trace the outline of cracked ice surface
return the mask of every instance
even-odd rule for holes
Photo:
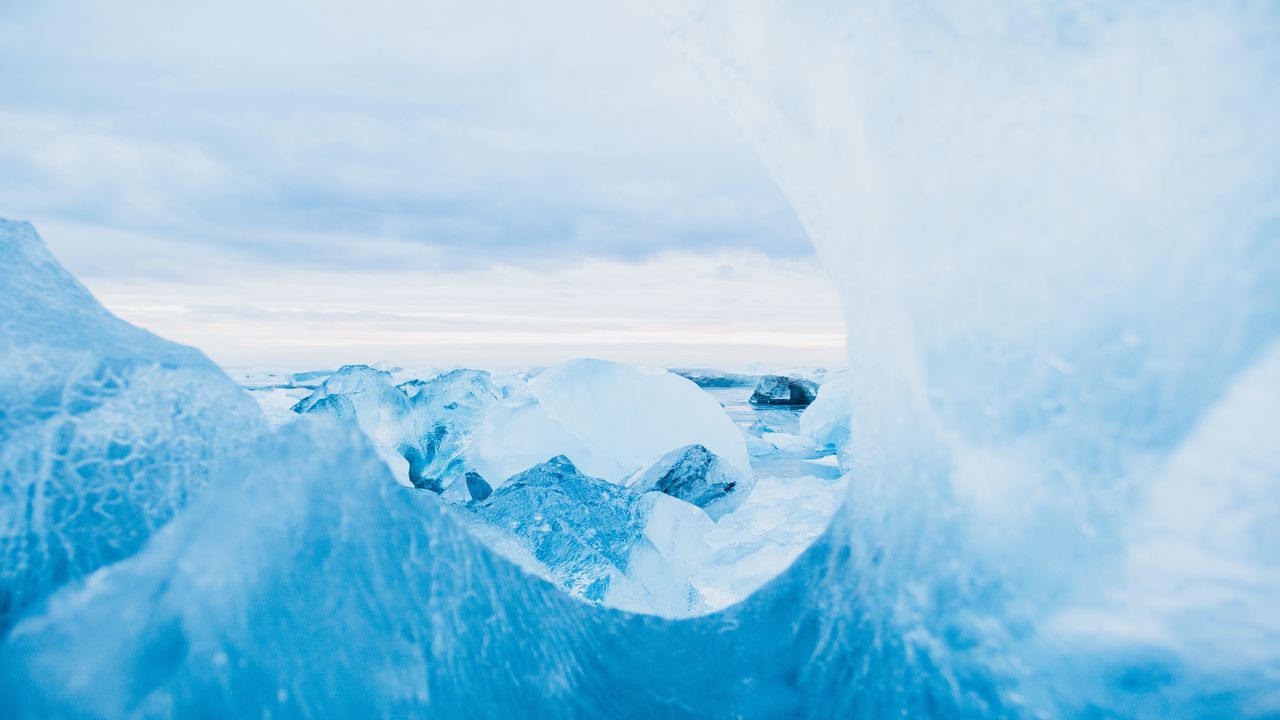
[[[112,316],[52,258],[30,225],[0,220],[0,633],[20,613],[56,587],[137,551],[153,532],[205,486],[222,459],[265,425],[255,404],[198,351],[165,341]]]

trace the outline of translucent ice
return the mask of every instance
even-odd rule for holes
[[[1268,714],[1280,713],[1280,632],[1264,604],[1280,592],[1276,553],[1263,557],[1250,547],[1275,547],[1262,521],[1280,505],[1280,476],[1265,471],[1280,451],[1280,439],[1242,433],[1269,418],[1258,406],[1230,400],[1252,394],[1275,398],[1278,386],[1264,382],[1280,328],[1280,149],[1280,13],[1272,3],[1134,2],[1104,7],[1087,1],[945,8],[892,2],[795,4],[765,0],[731,8],[699,0],[668,2],[670,26],[748,132],[803,221],[843,294],[850,352],[851,494],[843,512],[853,567],[841,582],[859,599],[865,634],[898,643],[902,654],[849,680],[864,686],[896,671],[951,679],[941,701],[963,712],[1063,715]]]
[[[844,458],[850,450],[852,399],[854,388],[853,378],[847,373],[838,373],[829,378],[821,387],[813,403],[805,409],[799,420],[801,432],[819,446],[835,450]]]
[[[602,360],[573,360],[552,366],[529,381],[527,390],[495,408],[477,430],[471,453],[478,471],[489,481],[499,485],[505,478],[557,455],[565,455],[587,474],[618,483],[646,463],[674,449],[695,443],[702,444],[748,477],[751,472],[744,440],[719,403],[690,381],[662,369],[653,370]]]
[[[364,365],[349,365],[341,368],[322,382],[312,394],[297,403],[292,410],[300,414],[325,414],[352,422],[373,441],[399,482],[410,486],[430,487],[426,473],[429,461],[435,456],[437,441],[412,411],[411,400],[394,382],[391,373]]]
[[[410,399],[410,403],[418,428],[431,437],[430,445],[433,451],[420,475],[429,479],[428,486],[445,488],[446,497],[455,500],[465,500],[474,495],[471,487],[476,481],[467,479],[475,468],[467,456],[474,430],[492,407],[504,396],[504,392],[487,371],[467,369],[459,369],[440,374],[426,381],[414,380],[398,386]]]
[[[750,399],[751,403],[766,405],[787,405],[804,406],[812,402],[818,391],[818,386],[815,382],[802,378],[774,375],[764,375],[758,382]]]
[[[113,317],[55,261],[29,224],[0,220],[0,635],[15,616],[60,585],[137,551],[149,536],[205,486],[225,456],[265,427],[255,403],[198,351],[170,343]]]
[[[478,518],[515,536],[548,571],[551,580],[574,596],[616,607],[673,616],[689,614],[691,601],[696,597],[686,578],[677,577],[645,534],[650,507],[637,493],[613,483],[584,475],[565,456],[558,456],[511,478],[485,500],[467,506]]]
[[[469,499],[465,476],[472,467],[465,457],[473,428],[503,394],[486,371],[458,369],[425,380],[412,380],[396,385],[392,373],[363,365],[351,365],[340,368],[293,408],[296,413],[325,413],[352,421],[372,439],[397,478],[403,483],[446,493],[454,501]]]
[[[693,444],[670,451],[634,473],[624,481],[627,487],[637,493],[656,491],[684,501],[700,508],[714,521],[737,509],[749,495],[756,481],[753,476],[745,475],[701,444]]]

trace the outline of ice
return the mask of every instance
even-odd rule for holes
[[[758,382],[750,399],[753,404],[772,405],[791,405],[802,406],[810,404],[818,392],[818,386],[815,382],[802,378],[774,375],[763,375]]]
[[[753,475],[745,475],[701,444],[693,444],[670,451],[625,479],[625,485],[636,493],[660,492],[699,507],[714,521],[737,509],[746,500],[755,484]]]
[[[608,481],[583,475],[565,456],[557,456],[509,479],[488,498],[468,506],[478,518],[516,537],[546,569],[554,582],[576,597],[628,610],[654,612],[670,616],[689,614],[691,603],[696,597],[686,578],[677,577],[645,535],[650,506],[639,494]]]
[[[759,376],[736,373],[732,373],[709,368],[671,368],[670,371],[693,382],[700,387],[709,388],[752,387],[758,382]]]
[[[781,573],[823,533],[845,491],[847,480],[820,477],[815,473],[802,473],[794,476],[766,476],[760,478],[755,489],[744,505],[718,522],[701,528],[702,532],[694,537],[688,528],[681,535],[681,555],[694,558],[686,571],[708,607],[715,609],[724,608],[747,597]]]
[[[706,447],[749,478],[751,473],[745,442],[718,402],[688,380],[661,369],[647,369],[614,362],[587,359],[562,362],[545,370],[529,381],[527,388],[495,407],[476,430],[470,453],[477,471],[497,487],[508,477],[556,455],[565,455],[584,473],[620,484],[636,469],[674,449],[696,443]]]
[[[855,387],[852,377],[846,373],[832,375],[820,388],[814,402],[807,407],[799,419],[800,431],[817,445],[837,451],[842,457],[846,457],[851,447],[851,427],[852,397]]]
[[[474,474],[474,467],[467,455],[475,427],[483,420],[490,408],[505,396],[505,391],[486,370],[459,369],[440,374],[426,381],[414,380],[398,386],[408,396],[418,427],[431,435],[434,450],[421,474],[430,480],[428,485],[444,487],[446,498],[464,501],[475,495],[469,473]]]
[[[863,632],[897,647],[848,681],[864,688],[898,671],[905,680],[898,705],[908,716],[925,712],[908,697],[934,677],[949,677],[949,688],[930,699],[931,714],[1058,716],[1255,716],[1280,714],[1280,635],[1264,607],[1280,590],[1276,552],[1265,558],[1244,549],[1272,541],[1252,517],[1270,516],[1280,500],[1277,474],[1242,470],[1245,457],[1274,457],[1280,439],[1250,434],[1211,463],[1190,471],[1181,461],[1209,425],[1243,429],[1265,424],[1260,408],[1220,403],[1275,347],[1280,323],[1280,139],[1279,18],[1274,5],[1138,1],[1106,8],[1079,1],[947,9],[883,2],[807,6],[766,0],[731,9],[699,0],[666,2],[670,27],[745,128],[799,215],[841,291],[848,325],[852,484],[837,524],[848,529],[849,575],[827,579],[858,595]],[[1201,503],[1182,503],[1191,488],[1212,496],[1213,522],[1200,534]],[[1063,622],[1082,606],[1092,621]],[[1162,589],[1136,600],[1133,586]],[[1249,390],[1274,398],[1275,385]]]
[[[295,405],[293,410],[298,413],[325,413],[353,421],[370,437],[400,482],[445,493],[447,498],[461,502],[470,498],[466,473],[473,469],[466,456],[473,428],[504,393],[486,371],[463,369],[447,372],[426,380],[413,379],[397,384],[393,372],[362,365],[350,365],[341,368],[322,382],[313,393]]]
[[[1275,619],[1280,440],[1275,434],[1280,322],[1280,134],[1280,18],[1269,3],[1033,3],[951,9],[901,3],[672,2],[668,22],[747,130],[802,219],[843,294],[850,355],[848,490],[828,529],[778,577],[723,613],[675,622],[584,604],[541,580],[529,553],[507,563],[465,530],[461,508],[393,484],[368,443],[350,429],[304,419],[279,429],[133,555],[55,593],[47,606],[15,625],[0,648],[0,693],[11,716],[366,716],[731,717],[1273,717],[1280,713],[1280,632]],[[13,433],[44,432],[44,398],[61,398],[76,354],[102,335],[73,308],[84,290],[57,282],[5,312],[4,372],[5,488],[49,477],[8,461]],[[613,446],[578,427],[590,415],[611,442],[645,407],[584,394],[565,412],[534,391],[510,409],[526,429],[580,444],[591,462],[617,465]],[[765,481],[732,515],[761,527],[774,520]],[[648,496],[654,523],[677,528],[670,502]],[[133,387],[138,403],[162,402],[173,383]],[[86,416],[83,432],[107,433],[112,419]],[[51,370],[53,393],[31,368],[66,361]],[[691,443],[706,441],[679,438],[635,463]],[[218,453],[174,462],[185,473]],[[657,546],[632,568],[663,560]],[[106,442],[82,459],[109,458]]]
[[[22,612],[59,586],[137,551],[152,533],[205,487],[225,456],[265,427],[262,417],[251,399],[198,351],[170,343],[115,318],[57,263],[29,224],[0,220],[0,635]]]
[[[839,663],[848,651],[841,643],[829,644],[795,613],[805,607],[841,608],[841,594],[822,592],[806,582],[778,586],[728,614],[675,623],[585,604],[526,572],[538,566],[526,552],[518,566],[495,555],[464,521],[466,510],[395,484],[365,436],[323,417],[306,417],[282,427],[230,466],[215,493],[206,493],[136,556],[96,573],[85,586],[58,594],[44,613],[17,625],[0,649],[0,693],[8,716],[24,717],[73,716],[349,717],[430,715],[576,717],[655,712],[683,716],[752,715],[793,716],[810,707],[822,679],[795,675],[792,670],[817,653]],[[810,550],[803,577],[839,558],[820,546]]]
[[[410,399],[395,383],[390,372],[363,365],[346,365],[325,379],[314,392],[296,404],[292,410],[299,414],[327,414],[353,423],[372,440],[400,483],[417,487],[432,487],[426,474],[427,466],[436,453],[437,439],[425,429],[413,412]]]

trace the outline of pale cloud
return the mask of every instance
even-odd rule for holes
[[[577,355],[601,355],[655,364],[838,363],[839,319],[835,298],[812,265],[810,246],[792,212],[733,122],[668,44],[647,5],[564,0],[522,4],[489,0],[361,3],[137,0],[125,3],[0,3],[0,167],[0,216],[32,220],[62,261],[120,315],[230,363],[298,366],[382,359],[404,364],[525,366]]]
[[[136,1],[124,4],[52,2],[0,6],[0,78],[6,97],[0,121],[1,215],[164,237],[179,247],[228,246],[247,252],[253,262],[293,262],[299,254],[299,236],[313,241],[307,262],[324,262],[332,244],[367,242],[444,249],[447,262],[485,264],[494,256],[553,257],[576,254],[636,259],[672,248],[706,252],[741,247],[788,258],[810,253],[795,218],[726,113],[705,94],[691,71],[668,46],[645,5],[556,0],[543,3],[467,2],[278,3]]]
[[[497,266],[471,271],[403,270],[392,274],[303,270],[282,276],[264,272],[211,276],[203,281],[135,283],[97,279],[89,285],[118,315],[170,338],[203,348],[224,365],[296,368],[383,361],[417,369],[469,365],[514,369],[587,355],[655,365],[715,366],[733,368],[840,364],[844,345],[843,327],[835,292],[812,259],[777,260],[752,252],[733,251],[707,255],[667,252],[640,262],[594,259],[538,268]]]

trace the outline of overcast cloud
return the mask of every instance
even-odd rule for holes
[[[647,3],[605,3],[583,0],[348,3],[140,0],[124,3],[0,3],[0,216],[33,221],[62,261],[120,315],[200,348],[223,362],[297,364],[315,358],[320,343],[326,363],[356,356],[448,365],[465,362],[511,365],[585,354],[668,361],[829,358],[840,323],[833,297],[814,269],[810,246],[795,217],[726,111],[704,93],[692,69],[669,47]],[[569,281],[580,286],[569,306],[546,296]],[[440,312],[467,329],[440,331]],[[727,302],[725,298],[764,294],[760,302]],[[585,267],[606,275],[589,283]]]
[[[361,244],[400,245],[417,262],[465,263],[586,255],[637,259],[665,249],[712,251],[734,246],[790,258],[810,251],[794,217],[725,112],[703,94],[691,70],[668,48],[646,4],[581,2],[242,2],[194,3],[146,0],[127,3],[4,3],[0,12],[0,81],[5,89],[0,121],[0,193],[8,216],[74,223],[236,253],[252,261],[381,265],[383,253],[363,253]],[[133,272],[139,264],[124,262],[103,272]]]

